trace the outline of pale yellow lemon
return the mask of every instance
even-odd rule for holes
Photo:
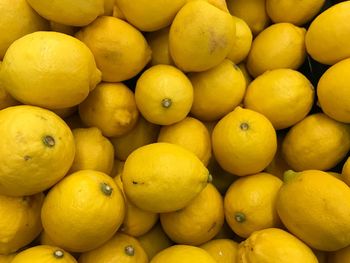
[[[217,240],[212,240],[200,246],[201,248],[205,250],[215,259],[217,263],[236,263],[237,254],[238,248],[238,243],[232,240],[228,239],[215,239]]]
[[[349,261],[350,257],[350,246],[348,246],[344,248],[334,252],[328,254],[327,261],[328,259],[327,263],[344,263]]]
[[[168,65],[172,65],[174,64],[169,51],[169,31],[170,27],[167,27],[160,30],[153,32],[148,33],[146,37],[148,43],[152,51],[152,57],[150,63],[152,66],[160,64]]]

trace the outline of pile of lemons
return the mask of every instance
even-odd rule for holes
[[[350,263],[350,163],[347,159],[350,148],[350,1],[333,2],[321,0],[169,0],[0,0],[0,263],[306,263]]]

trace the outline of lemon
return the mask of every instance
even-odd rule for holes
[[[120,190],[112,179],[107,175],[101,172],[90,170],[82,170],[69,175],[53,187],[46,197],[42,209],[41,217],[44,229],[55,244],[72,252],[83,252],[97,248],[113,236],[120,226],[124,218],[125,206],[123,196]]]
[[[62,119],[50,111],[33,106],[22,105],[7,108],[0,111],[0,129],[1,133],[0,140],[0,194],[12,196],[19,196],[30,195],[44,191],[52,186],[65,176],[73,161],[75,152],[75,147],[72,132]]]
[[[275,228],[266,229],[254,232],[251,236],[239,245],[238,252],[237,263],[256,262],[283,263],[293,263],[297,262],[310,263],[318,263],[318,261],[312,250],[297,238],[289,233],[283,230]]]
[[[348,44],[350,31],[350,25],[346,22],[350,14],[350,1],[345,1],[332,6],[320,14],[314,19],[309,27],[305,38],[306,48],[309,55],[315,60],[323,64],[333,65],[337,62],[350,56],[350,48]]]
[[[125,161],[130,154],[136,149],[142,146],[156,142],[157,140],[160,128],[158,125],[151,123],[146,120],[140,115],[137,122],[131,131],[121,136],[111,138],[111,143],[112,141],[115,151],[115,156],[120,160]]]
[[[253,34],[256,35],[269,25],[270,21],[265,9],[265,4],[266,0],[227,0],[227,5],[230,12],[233,15],[244,20],[250,28]]]
[[[86,44],[90,49],[94,55],[98,67],[102,73],[102,80],[110,82],[120,82],[131,78],[138,74],[141,71],[151,58],[151,51],[143,35],[139,31],[123,20],[114,17],[106,16],[98,18],[93,22],[76,33],[76,37]]]
[[[170,27],[167,27],[160,30],[153,32],[148,33],[146,38],[149,45],[152,51],[152,57],[150,63],[152,66],[160,64],[168,65],[172,65],[174,64],[170,54],[169,47],[169,31]]]
[[[234,43],[235,29],[235,25],[230,14],[217,8],[205,1],[190,1],[185,6],[180,9],[171,25],[169,35],[169,45],[170,53],[177,67],[186,72],[191,71],[197,72],[207,70],[221,63],[228,54]]]
[[[246,82],[243,74],[239,68],[229,60],[227,58],[217,66],[204,72],[194,73],[189,74],[189,77],[193,86],[194,96],[191,112],[192,115],[203,121],[213,121],[218,120],[230,112],[237,106],[240,104],[243,99],[246,88]]]
[[[301,172],[294,172],[290,170],[285,173],[285,181],[278,194],[276,207],[279,215],[283,223],[289,231],[313,248],[325,251],[335,251],[350,245],[350,223],[348,219],[350,215],[350,206],[347,200],[350,198],[350,189],[344,182],[325,172],[317,170],[308,170]]]
[[[13,258],[15,257],[16,253],[14,253],[12,254],[1,255],[0,253],[0,263],[8,263],[12,262]]]
[[[0,69],[1,84],[7,91],[11,95],[20,102],[52,109],[70,107],[78,104],[83,101],[100,80],[100,72],[97,68],[91,51],[80,41],[70,36],[56,32],[39,31],[34,33],[28,34],[14,42],[7,51]]]
[[[318,83],[317,87],[317,91],[318,101],[324,113],[336,120],[342,122],[350,123],[350,115],[348,109],[350,105],[350,100],[348,96],[348,81],[350,80],[349,73],[350,57],[349,59],[345,59],[335,64],[328,69],[321,77]]]
[[[190,111],[193,101],[193,88],[191,83],[184,73],[172,66],[168,65],[156,65],[146,70],[137,81],[135,92],[135,98],[137,106],[139,110],[146,120],[152,123],[162,125],[169,125],[180,121],[184,119]]]
[[[228,9],[227,5],[225,0],[203,0],[201,1],[205,1],[222,10],[222,11],[229,12]],[[199,1],[197,0],[186,0],[186,2],[195,1]]]
[[[206,167],[211,156],[211,139],[208,131],[204,124],[198,120],[194,118],[190,117],[186,117],[185,119],[177,123],[170,125],[162,127],[159,134],[158,142],[166,142],[175,144],[179,145],[192,152],[202,161]]]
[[[212,239],[220,230],[224,222],[224,216],[223,199],[217,189],[212,184],[208,184],[201,193],[184,208],[182,210],[169,213],[164,213],[160,215],[160,220],[165,233],[176,243],[198,246]]]
[[[8,107],[17,105],[20,103],[14,99],[5,89],[4,87],[0,86],[0,110]],[[0,62],[0,68],[1,66],[1,60]],[[1,86],[1,82],[0,84]]]
[[[246,81],[246,84],[247,86],[251,83],[253,79],[250,75],[246,67],[245,63],[241,63],[237,65],[240,69],[244,76]]]
[[[57,22],[63,24],[75,26],[83,26],[87,25],[96,19],[100,15],[104,14],[105,2],[104,0],[77,0],[73,2],[68,0],[63,0],[51,2],[48,2],[44,0],[27,0],[33,9],[43,17],[49,20]]]
[[[315,93],[314,89],[311,83],[304,75],[297,71],[290,69],[277,69],[268,71],[259,76],[248,86],[244,100],[244,104],[246,108],[254,110],[263,114],[271,121],[275,129],[283,129],[292,126],[303,119],[308,114],[312,107]]]
[[[104,0],[104,15],[107,16],[111,16],[113,15],[113,11],[115,3],[115,0]]]
[[[310,169],[327,170],[333,167],[345,157],[350,148],[350,138],[349,127],[345,124],[336,121],[330,118],[326,115],[322,113],[317,113],[308,116],[300,122],[293,126],[289,131],[283,141],[282,148],[283,157],[292,168],[298,171]]]
[[[90,127],[94,126],[99,128],[104,136],[110,137],[123,135],[132,130],[136,123],[139,115],[136,105],[134,94],[124,83],[101,83],[91,92],[86,100],[79,105],[79,114],[84,124]]]
[[[125,193],[128,199],[137,206],[145,210],[160,213],[176,211],[183,208],[204,189],[211,177],[203,164],[196,155],[180,146],[168,143],[154,143],[139,148],[129,155],[125,163],[122,178]]]
[[[39,240],[41,245],[56,246],[56,245],[44,230],[41,233],[39,239],[41,240]]]
[[[342,170],[341,174],[343,179],[346,184],[350,186],[350,158],[347,158],[347,159],[344,164],[342,168]]]
[[[125,16],[122,12],[118,5],[116,0],[114,1],[113,12],[113,17],[120,18],[118,19],[126,20]]]
[[[79,263],[94,263],[98,262],[121,263],[149,263],[147,255],[138,240],[130,236],[118,232],[115,236],[101,246],[91,251],[82,254],[79,258]]]
[[[236,261],[237,254],[238,248],[238,243],[232,240],[228,239],[215,239],[217,240],[212,240],[200,246],[201,248],[205,250],[215,259],[217,263],[235,263]]]
[[[72,130],[74,138],[76,149],[75,157],[72,165],[70,169],[70,173],[80,170],[90,169],[110,174],[112,170],[114,161],[114,149],[112,143],[105,137],[104,137],[99,129],[95,127],[90,128],[80,128]]]
[[[197,247],[185,245],[175,245],[165,249],[157,254],[149,263],[216,263],[213,257],[209,256],[211,255],[203,249]]]
[[[326,0],[312,0],[300,1],[278,0],[266,0],[266,9],[267,13],[273,22],[277,23],[282,22],[288,22],[298,26],[302,25],[310,21],[320,10],[324,4]]]
[[[251,49],[247,59],[247,67],[250,73],[254,78],[268,70],[283,68],[297,69],[301,66],[305,59],[306,53],[304,40],[306,31],[304,28],[298,27],[290,23],[278,23],[270,26],[263,31],[253,40]]]
[[[223,169],[233,174],[241,176],[257,173],[265,169],[272,160],[277,150],[277,144],[276,133],[271,123],[266,117],[259,113],[248,109],[237,107],[236,109],[228,114],[219,121],[215,127],[212,136],[212,144],[215,157],[218,162]]]
[[[78,30],[78,28],[73,26],[66,25],[52,21],[50,21],[50,27],[52,31],[54,31],[62,33],[73,36]]]
[[[327,261],[328,259],[327,263],[341,263],[348,262],[350,258],[350,246],[344,248],[334,252],[328,254]]]
[[[121,11],[124,15],[129,23],[130,23],[142,31],[155,31],[170,25],[176,14],[181,7],[185,4],[186,0],[155,0],[151,1],[143,0],[136,0],[132,1],[126,0],[116,0],[116,2]]]
[[[35,246],[27,249],[17,254],[11,262],[16,263],[43,263],[41,262],[49,263],[53,263],[57,262],[62,263],[77,263],[73,256],[68,253],[60,248],[53,246],[41,245],[39,246]]]
[[[7,254],[15,252],[19,249],[33,241],[40,232],[42,228],[40,218],[41,207],[45,196],[41,193],[32,196],[18,197],[11,197],[0,195],[0,214],[2,215],[0,219],[0,226],[1,230],[0,235],[0,254]]]

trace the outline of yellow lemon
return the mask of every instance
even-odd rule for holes
[[[206,121],[214,121],[221,118],[238,106],[243,99],[246,88],[246,82],[243,74],[239,68],[229,60],[227,58],[217,66],[204,72],[192,73],[188,75],[192,83],[194,92],[194,97],[191,110],[191,114],[201,120]]]
[[[302,172],[294,172],[290,170],[285,173],[285,181],[278,194],[276,207],[279,215],[283,223],[290,232],[315,249],[326,251],[335,251],[350,245],[350,224],[349,220],[350,212],[350,206],[347,200],[350,198],[350,189],[344,182],[325,172],[317,170],[306,170]]]
[[[122,178],[125,193],[128,199],[137,206],[147,211],[162,213],[175,211],[183,208],[202,191],[211,179],[208,171],[196,155],[180,146],[168,143],[154,143],[139,148],[129,155],[125,163]]]
[[[40,215],[42,205],[44,197],[42,193],[31,196],[19,197],[11,197],[0,195],[0,214],[2,215],[0,219],[0,226],[1,230],[0,235],[0,254],[7,254],[15,252],[19,249],[33,241],[40,232],[42,228],[41,224]]]
[[[2,32],[0,38],[0,61],[3,58],[9,46],[16,40],[27,34],[37,31],[46,30],[48,29],[48,25],[47,21],[38,15],[29,5],[26,0],[1,0],[0,7],[0,12],[2,15],[0,19],[0,32]]]
[[[212,141],[213,151],[216,159],[223,169],[233,174],[241,176],[257,173],[265,169],[272,160],[277,150],[277,144],[276,133],[271,123],[266,117],[259,113],[248,109],[237,107],[236,109],[228,114],[219,121],[215,127],[212,136]]]
[[[266,12],[265,5],[266,0],[227,0],[227,5],[230,12],[233,15],[244,20],[248,25],[255,36],[270,24],[270,20]]]
[[[12,262],[13,258],[17,255],[14,253],[13,254],[9,254],[3,255],[0,254],[0,263],[8,263]]]
[[[104,0],[104,15],[107,16],[111,16],[113,15],[113,11],[115,3],[115,0]]]
[[[318,263],[317,259],[310,248],[297,238],[291,234],[283,230],[275,228],[266,229],[254,232],[251,236],[239,245],[238,252],[237,263],[255,262],[284,263],[293,263],[297,262],[310,263]]]
[[[122,12],[117,3],[117,1],[115,1],[113,8],[113,17],[120,18],[118,19],[126,20],[125,16]]]
[[[138,240],[133,237],[121,233],[117,233],[115,236],[101,246],[91,251],[82,254],[79,258],[79,263],[94,263],[98,262],[119,263],[149,263],[148,258],[146,253],[142,247]]]
[[[169,37],[169,43],[170,53],[175,63],[181,70],[198,72],[207,70],[221,63],[228,54],[234,43],[235,29],[235,25],[230,14],[221,10],[205,1],[190,1],[178,12],[170,28]]]
[[[321,77],[318,83],[317,88],[317,93],[318,101],[324,113],[336,120],[341,122],[350,123],[350,114],[348,110],[350,106],[350,100],[348,94],[348,84],[350,80],[349,72],[350,61],[350,57],[349,59],[345,59],[335,64],[328,69]]]
[[[209,3],[222,10],[222,11],[229,12],[228,9],[227,5],[226,0],[203,0],[201,1],[205,1]],[[199,1],[197,0],[186,0],[186,2],[195,1]]]
[[[136,149],[142,146],[153,143],[157,141],[158,135],[160,128],[158,125],[151,123],[146,120],[140,115],[137,122],[132,130],[125,134],[120,136],[111,138],[111,143],[112,141],[115,151],[115,156],[120,160],[125,161],[130,154]]]
[[[308,114],[312,107],[315,93],[314,89],[311,83],[304,75],[297,71],[290,69],[275,69],[264,73],[251,82],[247,89],[244,99],[244,104],[246,108],[254,110],[263,114],[271,121],[275,129],[283,129],[292,126],[303,119]]]
[[[350,148],[350,131],[347,125],[336,121],[330,118],[326,115],[322,113],[317,113],[308,116],[300,122],[293,126],[288,132],[282,144],[282,151],[283,157],[292,168],[298,171],[310,169],[327,170],[333,167],[345,157]]]
[[[113,167],[114,159],[114,149],[112,143],[105,137],[104,137],[99,129],[95,127],[90,128],[80,128],[72,130],[74,138],[76,149],[75,157],[72,165],[70,169],[70,173],[80,170],[84,170],[89,169],[98,171],[103,172],[110,175]]]
[[[193,101],[193,88],[191,83],[184,73],[172,66],[166,65],[156,65],[146,70],[137,81],[135,92],[135,99],[138,108],[145,119],[152,123],[162,125],[169,125],[175,123],[184,119],[190,111]]]
[[[12,196],[19,196],[30,195],[41,192],[51,187],[65,176],[73,162],[75,151],[74,139],[71,131],[64,121],[55,114],[50,111],[33,106],[22,105],[7,108],[0,111],[0,129],[1,133],[0,140],[0,194]]]
[[[337,62],[350,56],[349,38],[350,30],[350,24],[346,22],[350,14],[350,1],[345,1],[332,6],[323,12],[314,19],[309,27],[305,38],[306,48],[309,55],[317,61],[323,64],[333,65]]]
[[[260,230],[280,226],[280,221],[277,212],[275,208],[277,195],[282,183],[282,181],[277,177],[267,173],[260,173],[258,174],[244,177],[236,180],[226,192],[224,201],[225,211],[225,218],[229,225],[235,233],[242,237],[247,238],[254,232]]]
[[[220,230],[224,222],[224,214],[223,199],[217,189],[212,184],[208,184],[201,193],[184,208],[182,210],[169,213],[164,213],[160,215],[160,220],[165,233],[176,243],[198,246],[212,239]]]
[[[52,31],[54,31],[62,33],[69,35],[74,35],[78,29],[77,27],[73,27],[73,26],[66,25],[52,21],[50,21],[50,27]]]
[[[284,22],[288,22],[299,26],[304,24],[310,21],[320,10],[324,4],[326,0],[312,0],[300,1],[278,0],[266,0],[266,9],[267,13],[273,22],[277,23]]]
[[[217,240],[212,240],[200,246],[201,248],[205,250],[215,259],[217,263],[234,263],[236,262],[238,247],[238,243],[232,240],[228,239],[215,239]]]
[[[68,0],[64,0],[49,2],[42,0],[27,0],[31,7],[43,17],[49,20],[57,22],[63,24],[75,26],[83,26],[87,25],[96,19],[100,15],[104,14],[105,2],[104,0],[77,0],[73,2]]]
[[[39,241],[41,245],[56,246],[56,245],[44,230],[43,230],[40,235],[39,240]]]
[[[350,257],[350,246],[344,248],[334,252],[328,254],[327,261],[328,259],[327,263],[344,263],[349,261]]]
[[[160,64],[168,65],[172,65],[174,64],[170,54],[169,47],[169,31],[170,27],[167,27],[160,30],[153,32],[148,33],[146,38],[147,38],[148,43],[152,51],[152,57],[150,63],[152,66]]]
[[[237,65],[240,69],[244,76],[246,81],[246,84],[247,86],[251,83],[253,79],[250,75],[246,67],[245,63],[241,63]]]
[[[211,156],[211,139],[208,131],[204,124],[198,120],[194,118],[190,117],[186,117],[185,119],[177,123],[170,125],[162,127],[159,134],[158,142],[166,142],[175,144],[179,145],[192,152],[202,161],[206,167]]]
[[[43,263],[41,262],[49,263],[53,263],[57,262],[62,263],[77,263],[73,256],[68,253],[60,248],[53,246],[41,245],[39,246],[35,246],[27,249],[17,254],[11,262],[16,263]]]
[[[139,241],[147,254],[149,259],[151,260],[157,253],[174,244],[164,232],[162,228],[160,223],[158,223],[149,231],[145,234],[139,237],[138,238]]]
[[[76,35],[78,39],[85,43],[90,49],[94,55],[98,67],[102,73],[102,80],[110,82],[120,82],[131,78],[138,74],[151,59],[151,51],[142,33],[123,20],[109,16],[104,16],[98,18],[93,22],[79,31]]]
[[[30,104],[52,109],[70,107],[78,104],[83,101],[100,80],[101,73],[97,68],[91,51],[80,41],[75,38],[68,35],[56,32],[41,31],[26,35],[13,43],[7,51],[0,69],[1,85],[17,100],[25,104]]]
[[[101,172],[90,170],[84,170],[73,173],[66,177],[52,188],[46,197],[42,209],[41,217],[44,229],[55,244],[68,250],[74,252],[83,252],[97,248],[113,236],[120,226],[124,218],[125,208],[124,200],[121,191],[117,186],[111,177]]]
[[[179,9],[185,4],[186,0],[155,0],[151,1],[143,0],[136,0],[132,1],[126,0],[115,0],[118,6],[126,18],[127,21],[142,31],[155,31],[170,25]]]
[[[134,94],[124,83],[101,83],[91,92],[86,100],[79,105],[79,114],[84,124],[90,127],[94,126],[99,128],[104,136],[112,137],[115,136],[120,136],[132,130],[136,123],[139,115],[135,100]]]
[[[305,59],[306,54],[304,41],[306,29],[298,27],[290,23],[278,23],[270,26],[263,31],[253,40],[251,49],[247,59],[247,67],[250,73],[254,78],[268,70],[283,68],[297,69],[301,66]]]
[[[342,170],[341,174],[344,181],[349,187],[350,185],[350,158],[347,158],[347,159],[342,168]]]
[[[175,245],[165,249],[157,254],[149,263],[216,263],[215,259],[207,252],[203,249],[197,247],[185,245]]]

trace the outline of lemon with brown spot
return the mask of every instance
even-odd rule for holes
[[[215,259],[217,263],[236,263],[237,254],[238,250],[238,243],[232,240],[228,239],[216,239],[208,242],[200,246],[201,248],[205,250]]]

